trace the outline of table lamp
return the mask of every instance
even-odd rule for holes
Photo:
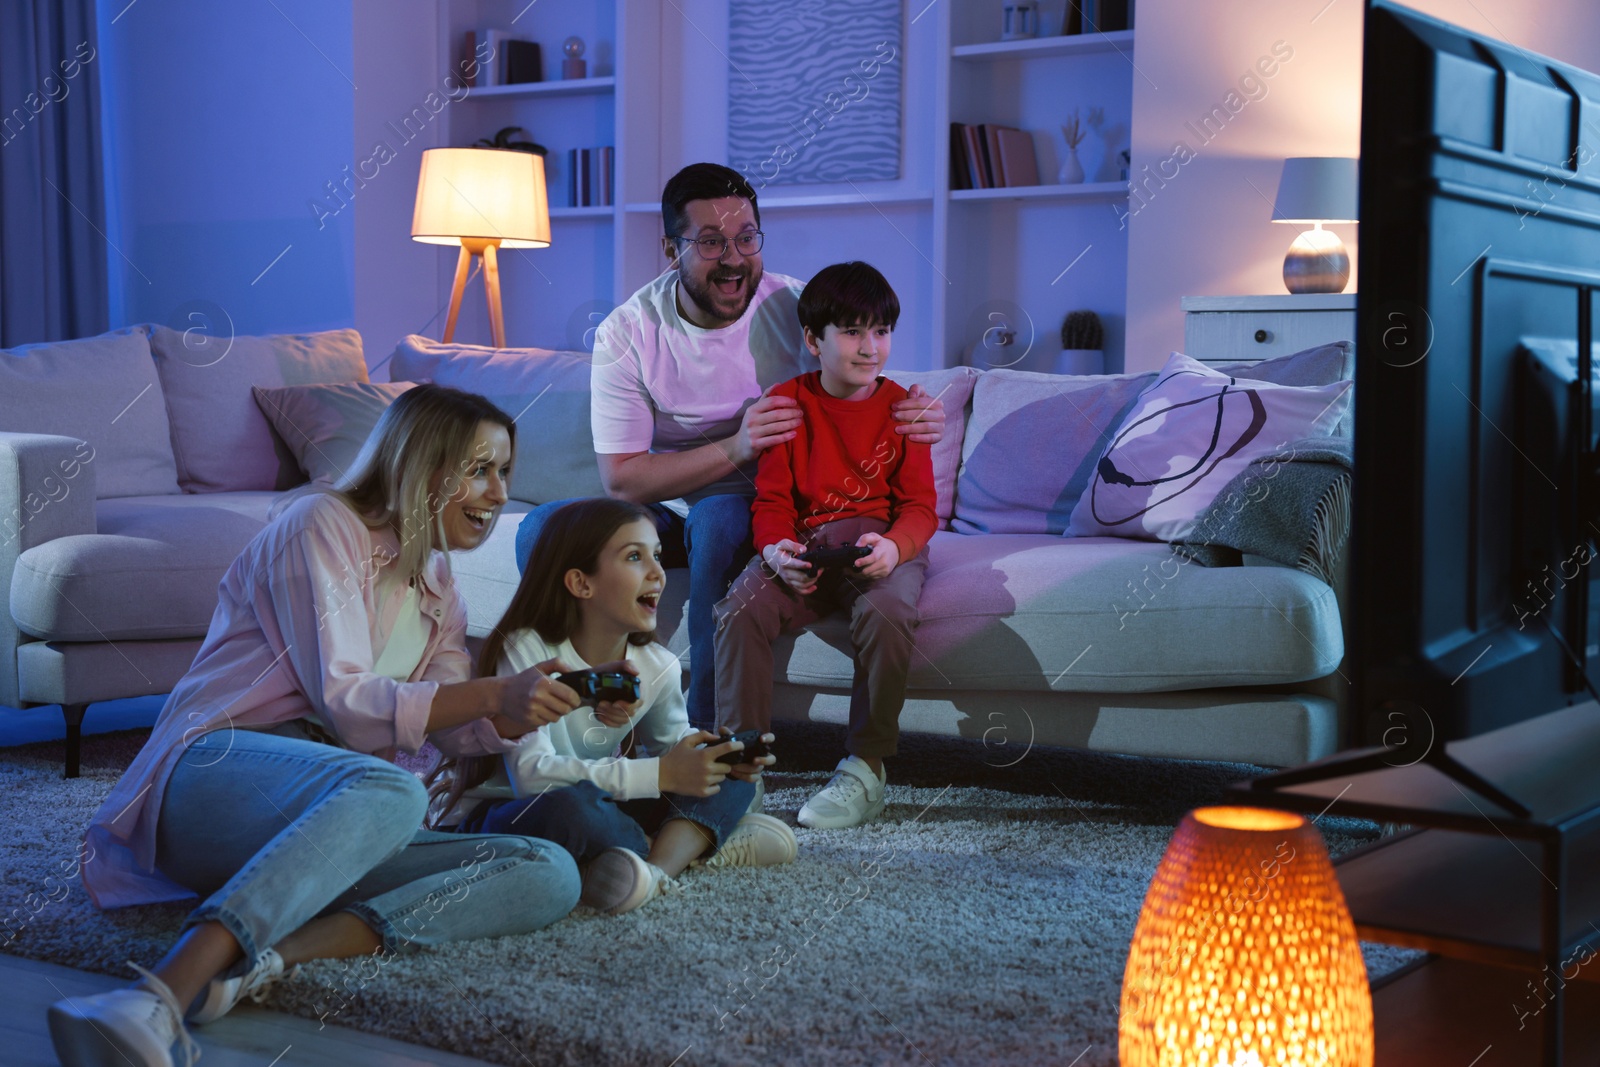
[[[416,242],[461,246],[443,340],[451,342],[473,258],[482,258],[486,296],[494,347],[506,347],[497,262],[497,248],[546,248],[552,243],[543,159],[534,153],[478,148],[439,148],[423,151],[411,235]]]
[[[1299,815],[1245,807],[1211,807],[1191,811],[1179,825],[1148,890],[1127,960],[1118,1022],[1121,1067],[1264,1067],[1293,1064],[1326,1067],[1373,1067],[1374,1045],[1371,997],[1356,933],[1320,834]]]
[[[1322,229],[1325,223],[1356,223],[1357,214],[1358,159],[1346,157],[1293,157],[1285,160],[1272,215],[1273,223],[1313,224],[1313,229],[1301,233],[1293,242],[1283,264],[1284,283],[1291,293],[1341,293],[1349,280],[1350,259],[1339,235]]]

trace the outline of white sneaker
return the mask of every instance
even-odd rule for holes
[[[835,775],[823,789],[807,801],[798,814],[798,822],[805,827],[829,829],[854,827],[871,820],[881,813],[885,804],[886,770],[881,777],[874,773],[865,761],[854,756],[848,756],[837,765]]]
[[[793,831],[779,819],[763,814],[756,813],[744,815],[717,852],[703,863],[708,868],[743,866],[753,867],[792,863],[797,856],[798,844]]]
[[[149,985],[58,1001],[48,1010],[48,1021],[54,1048],[63,1067],[173,1067],[172,1045],[178,1041],[186,1067],[192,1067],[200,1052],[183,1026],[176,998],[161,980],[135,965]]]
[[[590,862],[583,874],[580,903],[609,915],[618,915],[632,910],[661,894],[675,890],[678,885],[658,867],[649,863],[630,849],[613,846]]]
[[[198,1007],[192,1007],[186,1018],[191,1024],[204,1025],[222,1017],[245,998],[260,1004],[270,986],[286,976],[284,961],[277,951],[269,948],[259,955],[249,972],[241,976],[227,979],[217,978],[212,980],[203,992]],[[288,977],[292,977],[300,971],[297,965],[289,971]]]

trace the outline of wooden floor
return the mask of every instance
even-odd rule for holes
[[[223,1019],[193,1033],[202,1048],[204,1067],[362,1067],[381,1064],[385,1067],[475,1067],[483,1062],[331,1025],[319,1029],[319,1022],[247,1006],[235,1010]],[[49,1038],[46,1017],[49,1005],[64,997],[105,991],[126,984],[120,979],[0,954],[0,1061],[11,1067],[54,1067],[58,1064]]]

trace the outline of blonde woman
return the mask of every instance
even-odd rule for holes
[[[444,551],[481,545],[505,502],[515,427],[509,416],[480,396],[422,384],[395,399],[340,488],[293,497],[230,566],[220,585],[218,606],[197,659],[169,697],[150,739],[94,818],[87,833],[84,883],[98,907],[111,908],[198,896],[202,899],[173,948],[131,988],[56,1003],[48,1013],[52,1037],[63,1065],[170,1066],[176,1041],[188,1063],[199,1053],[183,1024],[210,1022],[305,960],[402,952],[447,941],[534,931],[567,914],[579,899],[579,872],[565,849],[521,835],[464,835],[421,831],[428,796],[418,779],[389,761],[398,750],[416,751],[427,737],[449,755],[490,755],[510,750],[516,738],[570,711],[537,667],[508,677],[472,679],[465,639],[466,614]]]

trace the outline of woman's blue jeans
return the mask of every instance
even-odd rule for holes
[[[244,973],[258,955],[315,917],[348,910],[372,928],[390,953],[447,942],[536,931],[566,915],[577,903],[581,884],[574,861],[561,847],[523,835],[465,835],[420,830],[427,806],[427,793],[414,774],[376,757],[268,732],[232,729],[213,732],[181,757],[167,784],[157,828],[157,869],[205,898],[187,924],[217,921],[235,937],[245,954],[232,973]]]
[[[663,566],[671,567],[688,565],[689,593],[687,616],[690,644],[690,683],[686,698],[689,721],[699,728],[714,731],[717,718],[713,610],[754,553],[751,537],[751,497],[735,494],[720,494],[703,498],[692,505],[686,520],[660,504],[646,505],[654,517],[663,548]],[[534,544],[551,512],[574,500],[560,500],[538,506],[524,516],[516,535],[516,555],[520,574],[525,569]]]
[[[565,848],[574,860],[586,861],[613,847],[625,847],[646,858],[651,847],[647,834],[653,834],[666,822],[680,818],[694,822],[710,833],[714,841],[701,858],[714,854],[747,811],[754,797],[755,784],[731,777],[724,780],[718,793],[702,798],[665,793],[662,797],[620,801],[587,780],[516,800],[485,800],[470,812],[460,829],[495,834],[527,834],[551,841]]]

